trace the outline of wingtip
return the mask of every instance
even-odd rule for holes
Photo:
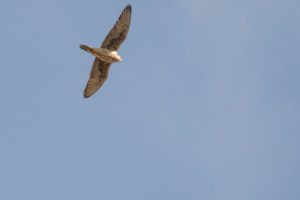
[[[131,5],[129,4],[125,7],[126,11],[127,9],[131,11],[132,9]]]
[[[91,97],[84,94],[83,96],[84,98],[88,98]]]
[[[93,95],[91,94],[88,95],[86,91],[85,90],[83,96],[85,98],[89,98],[89,97]]]

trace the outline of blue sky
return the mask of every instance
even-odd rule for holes
[[[0,200],[80,200],[84,199],[127,200],[183,200],[217,200],[221,199],[236,200],[298,200],[300,196],[300,98],[299,91],[300,63],[299,59],[300,45],[300,2],[296,0],[254,0],[250,1],[222,0],[110,1],[89,0],[85,1],[24,1],[17,0],[3,2],[0,10],[1,34],[0,89],[2,93],[0,109]],[[127,39],[118,51],[124,61],[112,65],[109,78],[101,89],[89,99],[83,99],[83,93],[94,57],[78,48],[80,44],[99,46],[123,9],[129,2],[133,9],[131,28]]]

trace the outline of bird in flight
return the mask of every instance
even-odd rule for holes
[[[110,30],[108,34],[102,43],[101,48],[94,48],[80,44],[80,48],[90,53],[96,57],[93,64],[88,82],[84,91],[84,97],[87,98],[93,95],[104,83],[108,76],[108,72],[111,64],[115,62],[120,62],[124,60],[118,55],[118,49],[122,43],[123,43],[127,36],[130,25],[131,17],[131,6],[127,5],[123,10],[121,14],[111,30]]]

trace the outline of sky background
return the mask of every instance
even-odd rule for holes
[[[1,36],[0,61],[0,89],[1,93],[0,116],[0,200],[200,200],[300,200],[300,56],[300,0],[169,0],[133,1],[117,0],[111,1],[91,0],[81,1],[53,0],[49,1],[33,0],[2,1],[0,9]],[[94,57],[78,48],[80,44],[98,47],[128,2],[132,5],[133,12],[130,31],[119,52],[124,61],[112,65],[109,78],[100,90],[88,100],[82,97]]]

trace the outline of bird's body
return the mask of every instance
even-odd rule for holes
[[[114,26],[110,31],[104,40],[100,48],[94,48],[84,45],[80,45],[80,48],[90,53],[96,57],[93,65],[87,85],[84,92],[84,97],[87,98],[94,94],[103,84],[107,78],[109,69],[111,64],[115,62],[121,62],[122,58],[118,55],[117,51],[120,46],[124,41],[126,39],[130,24],[131,16],[131,6],[127,5],[122,12]]]
[[[88,52],[92,54],[102,61],[106,62],[107,63],[121,62],[122,60],[122,58],[118,55],[117,51],[113,51],[103,48],[94,48],[84,45],[80,45],[80,48],[87,51]]]

